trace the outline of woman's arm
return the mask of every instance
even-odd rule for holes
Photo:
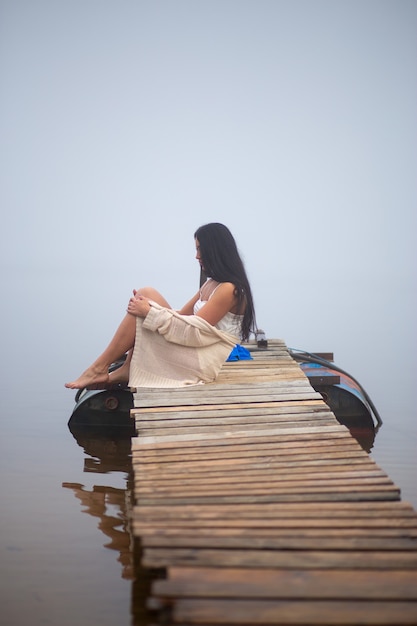
[[[194,306],[200,296],[200,292],[198,292],[193,296],[194,297],[190,300],[179,310],[177,312],[182,315],[193,315],[194,310]]]
[[[234,309],[236,305],[235,286],[231,283],[221,283],[213,293],[204,306],[200,309],[196,315],[206,321],[214,327],[226,314]],[[145,318],[149,312],[151,307],[148,301],[144,296],[136,296],[130,299],[127,311],[132,314],[139,317]],[[195,302],[199,299],[199,292],[177,312],[181,315],[193,315],[193,310]]]
[[[206,321],[214,327],[226,314],[234,309],[236,305],[235,286],[231,283],[220,283],[205,305],[200,309],[196,315]]]
[[[140,317],[145,318],[150,309],[150,305],[147,297],[134,293],[134,295],[129,301],[127,311],[131,314]],[[197,292],[190,301],[183,306],[181,310],[176,311],[182,315],[193,315],[194,306],[200,295],[200,292]]]
[[[236,339],[233,335],[220,331],[204,319],[196,315],[182,315],[172,309],[168,309],[154,303],[147,314],[142,323],[142,328],[158,333],[164,337],[168,342],[190,347],[203,347],[226,341],[233,347],[236,343]]]

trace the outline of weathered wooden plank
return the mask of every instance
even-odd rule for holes
[[[245,457],[239,457],[239,450],[225,448],[222,452],[208,448],[197,449],[196,453],[184,448],[184,457],[181,461],[180,449],[176,453],[169,451],[165,453],[163,449],[154,455],[152,450],[139,459],[135,460],[134,465],[137,471],[153,471],[159,468],[168,470],[167,463],[171,465],[173,471],[182,471],[187,472],[207,470],[220,470],[222,467],[241,470],[247,468],[269,466],[277,471],[300,467],[306,468],[310,466],[312,470],[332,462],[336,463],[347,464],[351,462],[363,462],[364,458],[360,451],[339,444],[336,451],[329,451],[329,446],[310,446],[310,450],[294,447],[282,448],[278,450],[270,448],[257,455],[256,450],[245,450]]]
[[[417,514],[411,506],[402,502],[373,502],[372,507],[368,503],[352,502],[325,502],[319,503],[302,501],[298,503],[264,503],[261,508],[256,504],[202,504],[196,505],[192,504],[168,507],[155,505],[146,507],[135,508],[135,519],[145,526],[149,521],[156,527],[162,519],[162,527],[168,525],[171,530],[174,526],[201,529],[205,527],[218,528],[257,528],[258,533],[263,528],[274,528],[278,533],[280,529],[290,529],[296,533],[307,528],[321,528],[330,532],[334,529],[348,528],[350,532],[357,528],[365,528],[374,535],[376,529],[383,530],[390,536],[392,528],[417,528]]]
[[[366,559],[363,551],[325,550],[258,550],[249,548],[245,550],[226,549],[162,548],[148,548],[144,550],[143,564],[150,567],[165,567],[174,565],[179,566],[187,565],[210,567],[260,567],[290,569],[373,569],[389,569],[412,570],[417,568],[417,553],[413,551],[366,551]]]
[[[215,493],[222,498],[223,510],[228,503],[224,499],[225,495],[236,496],[260,496],[265,495],[263,482],[257,476],[242,482],[240,489],[238,477],[233,477],[231,483],[221,480],[215,488],[198,481],[189,481],[182,490],[180,481],[171,481],[167,479],[163,485],[157,488],[153,476],[145,478],[144,486],[137,489],[137,495],[143,497],[153,494],[158,497],[163,493],[172,495],[175,490],[177,497],[201,496],[205,495],[214,497]],[[334,480],[329,486],[324,482],[315,484],[314,480],[308,483],[302,479],[275,481],[271,486],[271,495],[291,493],[298,494],[304,488],[308,499],[313,493],[327,493],[331,494],[337,491],[343,494],[347,487],[351,487],[353,492],[378,491],[399,491],[393,482],[381,476],[362,480],[353,478]],[[245,507],[251,503],[244,500],[242,504],[242,512],[245,513]],[[215,503],[211,500],[207,500],[207,507]],[[305,504],[310,504],[311,500],[307,499]]]
[[[140,424],[137,427],[137,432],[139,436],[147,437],[158,436],[171,436],[187,434],[191,432],[203,434],[210,434],[214,429],[219,433],[228,433],[235,424],[229,424],[227,420],[222,420],[221,424],[208,423],[201,425],[192,424],[192,426],[176,427],[175,424],[169,424],[165,427],[160,424],[159,426],[145,427]],[[280,422],[265,419],[255,422],[248,420],[242,420],[240,425],[246,432],[261,430],[271,426],[283,428],[302,427],[315,427],[319,424],[322,426],[330,426],[334,423],[332,419],[306,420],[287,420]]]
[[[288,388],[271,391],[271,393],[252,393],[251,389],[247,389],[246,393],[242,392],[226,396],[212,394],[211,396],[207,395],[202,396],[196,398],[190,395],[181,397],[181,405],[178,398],[168,396],[154,400],[150,398],[140,396],[135,402],[135,407],[140,408],[144,407],[195,406],[202,405],[213,406],[220,405],[218,406],[238,405],[239,403],[246,404],[259,402],[293,402],[313,400],[318,400],[324,405],[322,398],[319,393],[311,389],[304,389]]]
[[[318,460],[324,461],[349,456],[366,459],[366,453],[352,440],[346,440],[342,437],[337,436],[326,439],[315,438],[310,441],[302,438],[289,438],[281,442],[272,437],[270,443],[264,439],[256,446],[254,441],[247,438],[237,440],[226,445],[225,443],[206,445],[201,441],[193,447],[188,441],[177,446],[163,444],[159,445],[151,444],[141,451],[141,456],[135,459],[135,463],[145,463],[151,460],[157,462],[168,456],[174,457],[183,455],[184,463],[200,456],[202,462],[215,460],[230,459],[231,463],[236,457],[236,463],[244,463],[258,459],[259,462],[271,460],[294,462],[302,460],[314,460],[314,455],[318,456]],[[240,453],[245,453],[245,456],[240,456]]]
[[[324,531],[329,531],[365,529],[366,533],[360,533],[364,536],[373,536],[376,529],[382,531],[396,529],[403,531],[400,536],[409,537],[414,537],[417,529],[416,520],[411,518],[394,518],[390,517],[379,519],[371,518],[349,521],[348,518],[335,518],[332,524],[332,519],[311,518],[278,518],[274,517],[264,518],[241,518],[224,517],[220,514],[215,518],[200,518],[196,517],[182,518],[169,515],[164,519],[152,512],[147,514],[139,513],[136,517],[137,523],[152,529],[152,523],[158,534],[162,532],[175,529],[175,534],[179,534],[182,529],[189,531],[191,529],[201,531],[204,536],[209,528],[213,533],[217,530],[217,535],[228,535],[230,530],[235,528],[238,535],[246,535],[262,529],[271,529],[275,531],[274,535],[279,536],[282,530],[286,532],[289,528],[295,536],[304,536],[306,530],[314,529],[320,529]],[[381,532],[378,536],[382,537],[385,533]]]
[[[215,502],[219,504],[228,503],[240,504],[255,503],[259,505],[270,502],[291,502],[310,501],[308,502],[352,501],[396,500],[400,498],[400,494],[399,490],[390,486],[379,486],[378,488],[372,487],[362,487],[355,490],[339,488],[333,491],[324,489],[313,491],[307,493],[301,489],[299,493],[288,491],[280,493],[234,495],[202,496],[186,496],[168,497],[164,496],[146,497],[142,496],[137,498],[137,505],[147,505],[160,504],[162,499],[167,506],[174,504],[209,504]]]
[[[282,422],[291,421],[296,424],[304,421],[319,422],[319,420],[326,420],[334,424],[338,423],[333,414],[325,410],[319,411],[312,411],[308,410],[296,412],[286,411],[263,411],[265,410],[246,412],[242,411],[230,410],[226,407],[222,407],[215,411],[207,411],[193,412],[189,414],[185,412],[172,412],[166,413],[161,411],[149,414],[145,414],[135,413],[137,427],[155,427],[155,425],[165,427],[172,425],[187,426],[192,427],[201,423],[216,426],[228,423],[237,425],[249,422],[256,423],[267,422],[280,424]]]
[[[207,520],[201,523],[174,520],[169,528],[160,520],[136,518],[134,525],[135,530],[140,531],[144,546],[148,537],[156,541],[155,545],[166,545],[165,540],[172,548],[176,541],[183,541],[183,547],[215,547],[220,547],[217,541],[232,540],[232,547],[260,547],[264,541],[274,541],[277,548],[286,549],[315,549],[319,545],[321,549],[327,549],[331,546],[341,550],[351,549],[355,542],[364,541],[367,546],[360,549],[373,549],[398,550],[400,542],[405,542],[410,550],[417,540],[417,526],[390,525],[382,526],[369,524],[369,528],[339,524],[332,527],[315,523],[303,527],[299,525],[294,526],[279,524],[275,525],[270,521],[250,524],[239,522],[215,520],[211,527]],[[188,543],[195,539],[195,544]]]
[[[240,518],[244,516],[262,518],[269,516],[279,518],[316,517],[332,518],[336,519],[340,517],[352,518],[352,522],[359,518],[365,518],[396,517],[402,518],[409,517],[417,521],[417,513],[410,503],[402,500],[398,502],[374,502],[371,507],[365,502],[340,502],[335,504],[331,502],[318,504],[310,503],[265,504],[262,508],[262,514],[257,506],[240,506],[224,504],[221,508],[217,506],[195,507],[191,506],[186,508],[180,507],[174,507],[167,510],[165,506],[149,509],[155,514],[159,513],[162,517],[170,513],[175,516],[187,516],[197,514],[202,517],[224,517],[228,515]],[[147,511],[146,507],[140,509],[136,508],[134,512]]]
[[[210,397],[213,395],[219,395],[223,397],[228,397],[234,394],[246,393],[248,390],[248,382],[243,382],[231,384],[220,383],[216,381],[215,383],[192,385],[187,387],[171,388],[167,389],[163,388],[141,388],[139,397],[146,397],[153,398],[156,402],[161,398],[171,397],[180,398],[189,396],[193,398]],[[269,382],[258,382],[249,385],[251,391],[254,395],[261,394],[268,394],[272,391],[297,388],[302,389],[309,389],[308,379],[298,367],[294,372],[298,372],[299,376],[290,380],[285,379],[279,380],[272,384]]]
[[[211,463],[202,468],[197,462],[185,469],[179,464],[162,466],[152,469],[149,464],[145,464],[138,478],[142,483],[146,480],[158,479],[162,482],[169,480],[177,480],[193,478],[208,480],[212,478],[225,477],[244,478],[248,473],[264,475],[266,480],[269,476],[275,476],[279,472],[280,477],[313,474],[326,476],[330,472],[336,474],[350,471],[355,473],[368,471],[383,472],[379,467],[363,458],[357,459],[357,463],[353,463],[336,460],[321,459],[321,463],[313,466],[302,464],[289,467],[283,464],[274,465],[273,458],[261,463],[256,457],[254,461],[244,460],[244,465],[237,465]]]
[[[206,434],[190,433],[185,435],[156,437],[141,437],[139,442],[138,438],[132,438],[132,447],[137,444],[141,447],[148,445],[160,446],[165,443],[167,447],[172,446],[192,444],[211,445],[212,442],[218,441],[218,445],[227,445],[232,441],[244,440],[248,438],[244,430],[236,429],[231,429],[228,434],[212,432],[208,438]],[[328,425],[330,426],[305,427],[284,429],[271,427],[267,429],[264,429],[250,435],[250,442],[254,436],[258,438],[256,442],[262,442],[263,439],[269,441],[276,436],[277,441],[284,441],[285,437],[302,438],[306,439],[316,436],[323,439],[330,436],[351,439],[349,432],[346,427],[339,425]]]
[[[272,529],[275,535],[287,534],[289,528],[295,536],[305,535],[305,530],[320,529],[327,532],[332,531],[337,531],[342,529],[349,530],[365,529],[367,532],[360,534],[364,536],[373,536],[376,529],[382,531],[396,529],[403,531],[399,536],[414,537],[417,526],[416,521],[410,518],[401,519],[397,518],[370,519],[352,520],[351,525],[347,518],[336,518],[333,523],[331,519],[308,518],[304,520],[297,518],[288,518],[284,519],[274,518],[256,518],[252,519],[222,518],[221,514],[216,518],[212,519],[202,518],[174,518],[169,514],[166,519],[150,514],[140,514],[136,516],[137,523],[155,530],[159,535],[162,530],[170,531],[176,529],[174,534],[179,534],[182,529],[189,531],[190,529],[199,530],[205,535],[208,529],[220,535],[228,535],[230,530],[234,528],[237,535],[248,535],[256,531]],[[378,536],[385,536],[383,531]],[[359,536],[353,533],[352,536]]]
[[[178,599],[173,608],[172,618],[174,623],[199,624],[284,624],[289,625],[298,624],[314,626],[324,626],[331,625],[348,626],[360,624],[365,625],[381,626],[390,625],[403,626],[416,624],[417,603],[413,602],[395,601],[381,601],[377,603],[373,601],[322,601],[316,600],[308,602],[265,600],[261,601],[251,600],[220,599],[200,601],[196,599]]]
[[[298,364],[286,355],[282,354],[281,355],[266,354],[262,357],[258,355],[251,360],[238,362],[227,362],[223,365],[219,375],[220,378],[223,374],[235,373],[238,375],[245,374],[254,370],[262,369],[271,370],[278,372],[285,371],[296,372],[299,377],[304,375]]]
[[[381,596],[386,600],[417,600],[417,572],[398,570],[394,573],[390,570],[386,571],[364,570],[314,570],[252,569],[249,577],[247,569],[181,568],[171,566],[168,570],[168,579],[155,581],[152,586],[153,595],[174,598],[180,594],[184,597],[217,598],[254,598],[297,599],[301,600],[312,599],[323,599],[380,600]]]
[[[219,411],[205,411],[188,413],[165,413],[161,412],[142,415],[139,414],[136,422],[139,427],[166,427],[170,425],[177,427],[190,427],[209,424],[215,426],[226,424],[236,425],[248,423],[260,423],[267,422],[280,424],[281,422],[291,421],[302,424],[305,421],[317,422],[325,420],[335,424],[337,419],[329,412],[325,411],[312,411],[308,410],[297,412],[292,412],[287,410],[278,412],[274,410],[254,412],[234,411],[225,410]]]
[[[242,403],[261,402],[268,398],[268,402],[275,401],[289,401],[318,400],[324,403],[320,394],[316,392],[310,386],[310,390],[301,388],[298,390],[294,388],[289,388],[271,391],[271,393],[256,394],[249,391],[237,393],[233,397],[229,396],[216,396],[215,394],[196,397],[183,395],[180,399],[173,396],[160,397],[153,399],[148,396],[143,396],[135,393],[134,403],[135,407],[158,406],[164,407],[171,406],[183,406],[200,404],[209,405],[224,405],[226,397],[229,397],[232,405],[236,403],[238,397]]]
[[[182,485],[190,485],[209,484],[216,485],[224,483],[229,485],[233,484],[242,485],[250,484],[254,481],[262,481],[277,480],[277,470],[263,467],[251,469],[237,470],[232,468],[226,469],[219,469],[203,471],[197,466],[193,472],[180,473],[152,471],[146,471],[141,474],[140,481],[141,487],[157,487],[172,486],[176,489],[180,489]],[[332,478],[346,479],[355,478],[386,477],[385,473],[371,464],[367,466],[357,466],[356,470],[349,464],[333,467],[329,465],[325,466],[322,471],[313,471],[309,468],[297,468],[292,471],[278,472],[279,481],[288,481],[301,480],[307,476],[309,480],[326,480],[332,471]]]
[[[294,441],[303,441],[316,440],[341,439],[352,442],[359,447],[358,443],[350,434],[347,428],[331,421],[315,423],[311,426],[303,421],[299,422],[291,422],[286,425],[281,423],[267,423],[255,433],[251,433],[250,441],[257,445],[270,441],[274,443]],[[162,436],[145,437],[141,435],[140,447],[145,449],[152,445],[156,447],[162,443],[170,443],[175,448],[175,443],[186,446],[201,446],[205,441],[207,446],[241,445],[242,441],[248,439],[246,425],[230,424],[226,434],[220,431],[216,434],[214,429],[210,436],[198,433],[198,429],[189,428],[189,434],[177,436],[173,434]],[[134,446],[138,443],[136,439],[132,442]],[[221,420],[218,426],[222,426]]]
[[[303,520],[309,517],[316,518],[323,518],[331,520],[339,518],[346,518],[351,519],[352,523],[361,518],[365,520],[372,518],[378,519],[386,517],[391,517],[403,519],[409,517],[417,522],[417,513],[410,504],[401,500],[397,502],[382,502],[372,503],[372,508],[366,503],[343,502],[335,503],[320,503],[320,505],[309,503],[266,504],[260,509],[256,505],[246,506],[229,505],[225,504],[220,507],[216,505],[208,505],[204,507],[191,505],[185,508],[181,506],[167,508],[163,506],[149,508],[145,507],[135,507],[135,513],[159,515],[163,517],[171,515],[178,518],[182,516],[188,519],[193,517],[206,518],[212,518],[232,516],[240,519],[244,517],[249,518],[263,518],[267,517],[280,518],[292,518],[299,517]]]
[[[263,406],[258,409],[258,402],[240,407],[226,404],[215,406],[210,405],[190,406],[184,408],[180,407],[180,411],[174,410],[174,407],[161,407],[151,412],[146,413],[139,409],[135,409],[132,413],[139,425],[143,422],[174,420],[188,420],[191,424],[193,420],[200,419],[212,420],[213,423],[219,423],[226,418],[238,420],[240,418],[243,420],[250,418],[269,418],[278,421],[285,418],[300,419],[304,417],[312,419],[321,417],[333,420],[334,423],[338,423],[333,413],[331,413],[325,405],[316,405],[312,407],[302,405],[283,403],[274,403],[269,411]]]
[[[200,525],[196,522],[190,523],[186,521],[181,522],[174,520],[168,528],[167,523],[160,520],[143,520],[137,517],[133,523],[134,531],[141,534],[141,538],[155,535],[165,535],[171,537],[177,537],[188,533],[193,536],[200,536],[205,537],[209,531],[217,537],[234,537],[251,538],[255,530],[257,539],[268,538],[275,538],[292,541],[313,539],[317,548],[318,543],[334,540],[340,541],[345,540],[347,546],[352,539],[389,539],[393,541],[407,539],[417,540],[417,530],[415,526],[408,528],[392,526],[382,528],[370,526],[370,528],[354,527],[347,528],[337,525],[333,528],[312,525],[301,529],[296,526],[294,528],[287,526],[275,526],[271,523],[262,525],[261,523],[248,526],[242,523],[229,521],[224,522],[214,521],[211,527],[207,520]]]
[[[182,501],[193,499],[197,499],[204,502],[204,498],[209,502],[216,498],[222,502],[229,497],[235,502],[243,502],[250,501],[256,498],[264,498],[280,496],[301,496],[305,494],[307,500],[317,495],[341,496],[346,493],[357,494],[393,493],[398,495],[399,489],[390,481],[386,479],[372,479],[360,481],[343,481],[334,480],[331,484],[300,481],[281,483],[277,482],[267,486],[263,483],[254,483],[244,489],[236,489],[236,485],[200,486],[196,487],[192,485],[178,489],[168,487],[159,489],[137,487],[135,494],[138,501],[148,498],[154,500],[162,498],[168,501],[178,499]],[[240,497],[240,493],[245,494]]]
[[[257,402],[257,404],[241,402],[243,403],[236,402],[235,398],[225,406],[224,404],[224,409],[230,411],[234,409],[241,410],[250,409],[262,410],[268,408],[275,408],[279,411],[279,408],[296,407],[296,409],[303,407],[309,407],[313,410],[323,411],[330,410],[321,397],[310,400],[299,400],[295,403],[290,399],[275,401],[269,401]],[[160,407],[153,405],[147,407],[133,408],[131,412],[132,416],[143,415],[147,413],[155,413],[159,411],[165,413],[171,411],[183,413],[187,411],[201,411],[214,410],[219,411],[222,407],[217,406],[213,407],[214,405],[210,404],[190,405],[177,405]]]
[[[299,368],[292,366],[283,367],[282,364],[270,361],[270,363],[256,363],[239,370],[223,369],[215,384],[218,384],[231,387],[244,383],[249,384],[257,383],[270,384],[279,383],[284,384],[285,382],[290,383],[294,381],[302,381],[305,383],[309,382],[309,379]],[[205,389],[210,390],[207,384]]]
[[[321,466],[333,460],[339,463],[350,463],[361,462],[365,459],[363,453],[359,450],[345,446],[339,446],[337,452],[330,452],[325,448],[310,448],[310,452],[299,449],[275,451],[275,457],[273,448],[264,451],[264,456],[259,455],[256,450],[245,450],[245,457],[238,456],[241,451],[237,448],[226,449],[221,453],[216,450],[212,452],[210,448],[202,448],[195,452],[184,453],[184,460],[179,452],[165,455],[163,449],[159,454],[153,455],[153,451],[149,451],[149,455],[144,455],[140,458],[135,458],[133,464],[137,471],[142,473],[145,469],[154,470],[167,468],[167,464],[180,463],[181,471],[192,471],[199,462],[200,469],[218,467],[253,467],[253,463],[266,464],[277,469],[302,466],[309,467]],[[325,452],[325,458],[322,457]]]
[[[296,493],[304,489],[307,493],[314,492],[329,491],[349,489],[355,490],[358,485],[362,488],[372,486],[376,487],[388,485],[393,487],[394,483],[384,474],[359,476],[344,475],[340,477],[320,478],[303,477],[271,478],[266,482],[265,479],[249,475],[245,480],[240,479],[232,480],[213,479],[208,482],[200,480],[165,481],[162,485],[157,481],[140,481],[136,488],[136,493],[138,497],[150,494],[154,496],[178,494],[182,496],[201,495],[234,495],[243,488],[252,494],[283,493],[289,492]]]
[[[272,416],[277,418],[289,416],[302,418],[305,415],[315,417],[326,416],[331,418],[336,421],[336,419],[328,407],[314,401],[309,404],[300,405],[292,403],[271,403],[240,406],[233,408],[228,407],[220,411],[218,407],[208,409],[203,406],[196,407],[188,406],[185,410],[177,411],[175,407],[169,407],[165,409],[161,407],[156,409],[148,408],[134,411],[139,423],[168,420],[185,420],[189,421],[209,418],[219,420],[219,415],[223,420],[224,416],[238,419],[248,417],[255,417],[259,418]]]
[[[300,533],[297,537],[279,536],[258,536],[253,528],[252,531],[240,536],[227,536],[212,531],[205,534],[195,535],[188,530],[180,534],[144,533],[141,542],[142,548],[154,548],[235,549],[246,550],[249,545],[251,549],[268,550],[317,550],[317,537],[305,537]],[[366,551],[395,551],[412,550],[417,551],[417,537],[375,537],[371,536],[361,537],[339,537],[322,537],[319,542],[321,551],[330,550],[355,551],[362,550],[366,559]]]
[[[246,381],[253,383],[267,383],[297,380],[310,380],[307,376],[298,369],[290,364],[286,367],[279,363],[271,361],[268,363],[255,363],[248,366],[237,369],[224,368],[216,381],[216,384],[227,385],[232,385],[241,384]]]
[[[229,424],[227,420],[223,420],[218,426],[212,422],[208,422],[200,424],[193,424],[190,426],[177,426],[172,422],[164,424],[155,425],[138,425],[136,429],[139,436],[147,437],[160,436],[170,436],[181,435],[190,433],[209,434],[215,431],[221,433],[229,433],[236,424]],[[303,427],[332,426],[334,421],[325,418],[321,418],[317,420],[301,419],[303,420],[294,420],[286,419],[279,422],[266,419],[258,422],[250,421],[242,421],[240,428],[245,430],[245,432],[258,431],[270,427],[274,427],[286,429],[295,427],[299,428]]]
[[[304,372],[300,369],[299,365],[286,355],[279,355],[267,354],[262,357],[258,356],[253,359],[245,362],[241,361],[240,363],[224,363],[216,381],[221,383],[224,375],[232,375],[241,376],[240,380],[244,379],[252,370],[256,371],[260,369],[270,370],[280,375],[281,370],[286,369],[291,372],[295,372],[298,377],[305,376]],[[217,383],[209,383],[213,385]]]
[[[254,382],[250,380],[241,383],[239,379],[232,383],[222,383],[218,382],[209,384],[178,388],[163,389],[159,388],[142,388],[134,394],[135,406],[149,405],[162,406],[166,403],[171,405],[189,404],[189,400],[197,404],[210,403],[218,397],[227,398],[245,396],[249,394],[254,397],[261,396],[268,396],[276,394],[286,394],[290,393],[301,394],[311,392],[312,388],[306,376],[303,374],[299,376],[278,378],[272,381],[262,381]],[[320,393],[315,396],[321,398]]]
[[[348,448],[352,450],[363,450],[356,440],[351,437],[344,429],[332,429],[334,425],[322,427],[323,433],[313,431],[311,427],[288,428],[269,426],[264,430],[251,433],[231,428],[227,433],[221,433],[217,437],[215,433],[207,434],[192,433],[188,436],[165,435],[164,437],[157,437],[142,438],[148,440],[143,445],[139,445],[137,449],[144,454],[153,451],[157,454],[173,453],[177,450],[187,450],[191,453],[195,450],[202,450],[208,448],[207,452],[234,450],[240,447],[246,450],[260,450],[260,456],[267,450],[285,451],[292,449],[307,450],[311,452],[311,448],[324,449],[329,448],[329,453],[333,447],[338,451],[338,447]],[[131,443],[135,450],[137,442]],[[270,431],[270,435],[264,433]]]

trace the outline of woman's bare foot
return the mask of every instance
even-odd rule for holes
[[[106,385],[109,381],[109,375],[107,370],[104,371],[96,369],[92,366],[85,371],[79,378],[72,382],[66,383],[65,387],[72,389],[77,389],[92,388],[96,387],[100,385]]]

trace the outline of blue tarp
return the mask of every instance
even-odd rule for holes
[[[226,361],[250,360],[254,359],[253,358],[250,353],[251,352],[239,344],[237,344],[233,349]]]

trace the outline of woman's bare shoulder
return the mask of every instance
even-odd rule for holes
[[[218,284],[211,294],[210,299],[222,300],[229,299],[232,303],[236,296],[236,288],[234,284],[230,282],[224,282]]]
[[[225,293],[234,293],[236,289],[235,285],[233,283],[229,282],[223,282],[218,285],[218,290],[220,290],[220,289]]]

